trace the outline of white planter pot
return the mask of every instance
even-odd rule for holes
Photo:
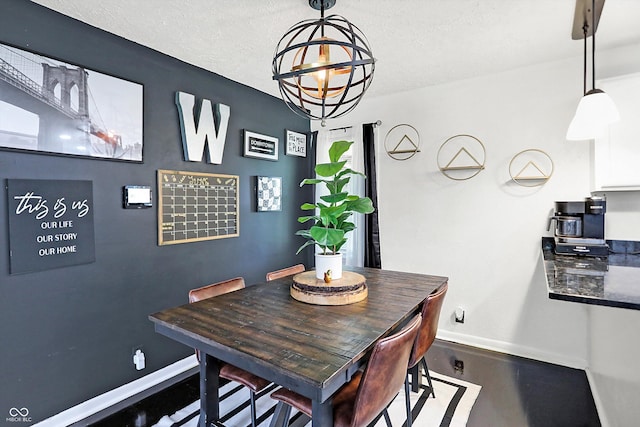
[[[338,254],[325,255],[316,253],[315,258],[316,278],[323,281],[325,272],[331,270],[331,276],[332,280],[336,280],[342,278],[342,254],[338,253]]]

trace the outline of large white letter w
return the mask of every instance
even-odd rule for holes
[[[201,161],[205,150],[205,146],[208,142],[207,157],[207,163],[221,164],[223,155],[230,112],[230,107],[223,104],[216,104],[216,111],[218,118],[218,130],[216,131],[211,101],[206,99],[202,100],[199,117],[196,125],[194,110],[195,96],[184,92],[176,92],[176,100],[180,121],[184,155],[186,161]]]

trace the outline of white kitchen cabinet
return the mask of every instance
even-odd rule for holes
[[[621,117],[620,121],[611,125],[603,137],[595,139],[594,144],[593,169],[593,190],[603,192],[640,190],[640,72],[599,81],[596,87],[602,89],[612,98],[618,109]]]

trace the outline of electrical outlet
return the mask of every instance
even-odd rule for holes
[[[457,307],[454,314],[455,318],[455,321],[458,323],[464,323],[465,317],[465,310],[461,307]]]
[[[144,352],[140,349],[137,349],[134,354],[132,359],[134,364],[136,368],[136,370],[141,370],[145,368],[146,364],[145,356]]]

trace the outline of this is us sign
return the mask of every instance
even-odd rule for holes
[[[9,218],[10,265],[12,274],[39,271],[60,267],[95,262],[95,248],[93,214],[92,181],[8,179],[7,190]]]

